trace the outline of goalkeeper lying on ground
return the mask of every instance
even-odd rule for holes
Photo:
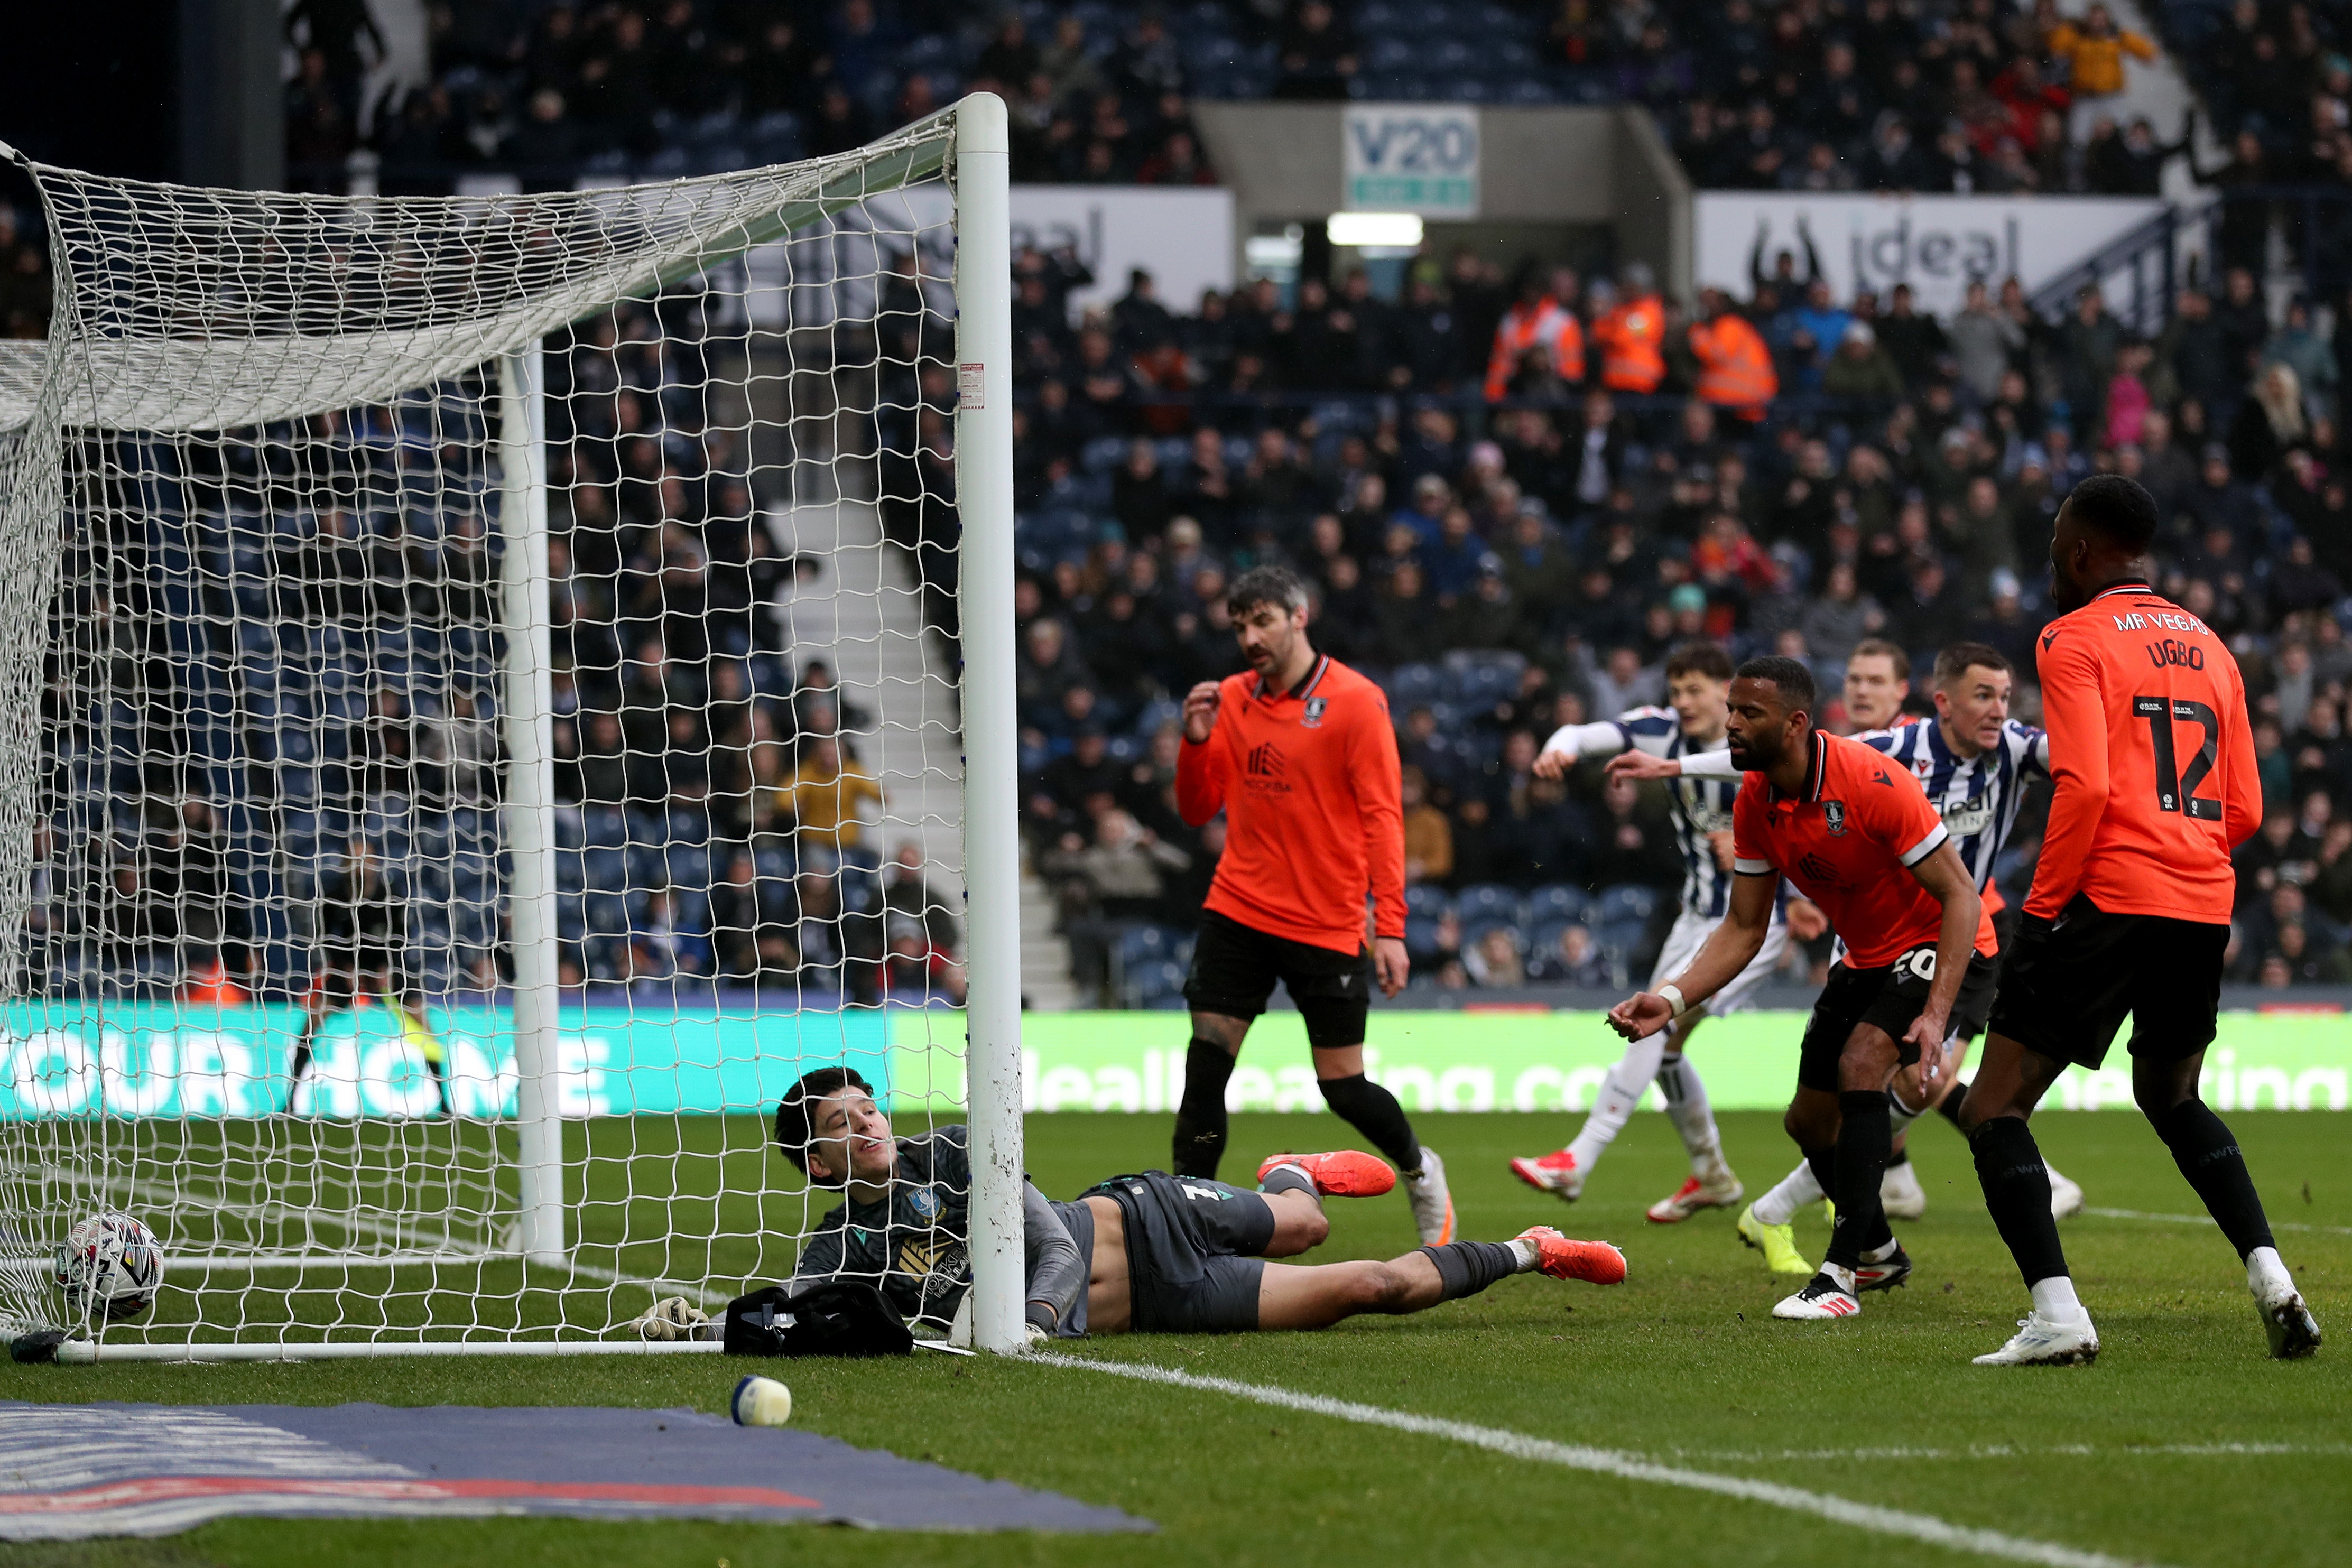
[[[1549,1227],[1533,1228],[1507,1243],[1465,1241],[1421,1248],[1395,1260],[1297,1266],[1265,1261],[1302,1254],[1327,1238],[1322,1196],[1377,1196],[1393,1187],[1395,1173],[1372,1155],[1344,1153],[1274,1156],[1260,1167],[1258,1191],[1155,1171],[1109,1178],[1072,1202],[1054,1202],[1024,1182],[1028,1317],[1033,1338],[1130,1332],[1212,1333],[1320,1328],[1357,1313],[1411,1313],[1482,1291],[1505,1275],[1528,1272],[1612,1284],[1625,1278],[1623,1256],[1608,1243],[1570,1240]],[[796,1287],[842,1278],[875,1281],[901,1314],[941,1328],[951,1322],[970,1285],[966,1220],[971,1175],[961,1124],[900,1140],[856,1071],[831,1067],[804,1075],[782,1100],[775,1123],[778,1145],[815,1186],[846,1187],[846,1201],[824,1214],[794,1270]],[[660,1303],[635,1325],[647,1337],[700,1336],[700,1313],[678,1298]]]

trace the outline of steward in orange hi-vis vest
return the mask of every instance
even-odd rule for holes
[[[1665,309],[1647,266],[1639,262],[1628,264],[1620,273],[1620,302],[1595,321],[1591,334],[1601,355],[1601,380],[1612,391],[1640,394],[1653,393],[1664,380]]]
[[[1540,350],[1547,355],[1551,369],[1564,383],[1580,383],[1586,372],[1583,329],[1573,310],[1551,293],[1543,276],[1531,269],[1521,280],[1517,299],[1497,326],[1484,385],[1484,396],[1491,402],[1506,398],[1529,351]]]
[[[1706,317],[1688,329],[1687,341],[1699,368],[1694,391],[1700,400],[1741,420],[1760,421],[1780,388],[1768,345],[1756,329],[1734,309],[1721,291],[1709,288],[1702,296]]]

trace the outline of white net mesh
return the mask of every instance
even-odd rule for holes
[[[961,1101],[961,800],[954,635],[952,119],[941,116],[853,155],[673,185],[474,200],[318,198],[159,187],[28,165],[49,220],[59,303],[47,344],[0,346],[0,921],[15,938],[0,1050],[0,1319],[139,1340],[474,1339],[604,1334],[675,1289],[714,1301],[787,1272],[829,1199],[767,1153],[766,1112],[806,1069],[856,1066],[908,1120]],[[562,982],[548,1090],[562,1124],[563,1266],[526,1262],[515,992],[516,810],[529,809],[509,717],[538,690],[551,702],[553,966]],[[154,1228],[168,1262],[155,1306],[113,1325],[73,1315],[49,1280],[52,1246],[84,1215],[119,1207]],[[543,377],[548,526],[544,673],[510,607],[524,492],[499,464],[501,371]]]

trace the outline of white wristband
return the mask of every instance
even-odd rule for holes
[[[1668,1001],[1672,1009],[1672,1018],[1677,1019],[1689,1010],[1689,1005],[1685,1000],[1682,992],[1676,985],[1669,983],[1659,988],[1657,994]]]

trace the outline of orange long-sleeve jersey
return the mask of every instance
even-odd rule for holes
[[[1383,692],[1370,681],[1324,654],[1289,692],[1270,691],[1255,674],[1236,674],[1221,683],[1219,711],[1209,740],[1181,747],[1176,779],[1178,809],[1187,823],[1197,826],[1225,810],[1228,840],[1204,906],[1246,925],[1283,938],[1352,954],[1364,947],[1364,895],[1371,892],[1378,936],[1403,937],[1403,841],[1399,756]]]
[[[2227,925],[2236,893],[2230,852],[2261,823],[2262,798],[2241,671],[2222,640],[2196,617],[2137,581],[2116,584],[2042,631],[2037,655],[2054,786],[2044,841],[2026,908],[2027,915],[2055,919],[2078,892],[2102,910]]]

